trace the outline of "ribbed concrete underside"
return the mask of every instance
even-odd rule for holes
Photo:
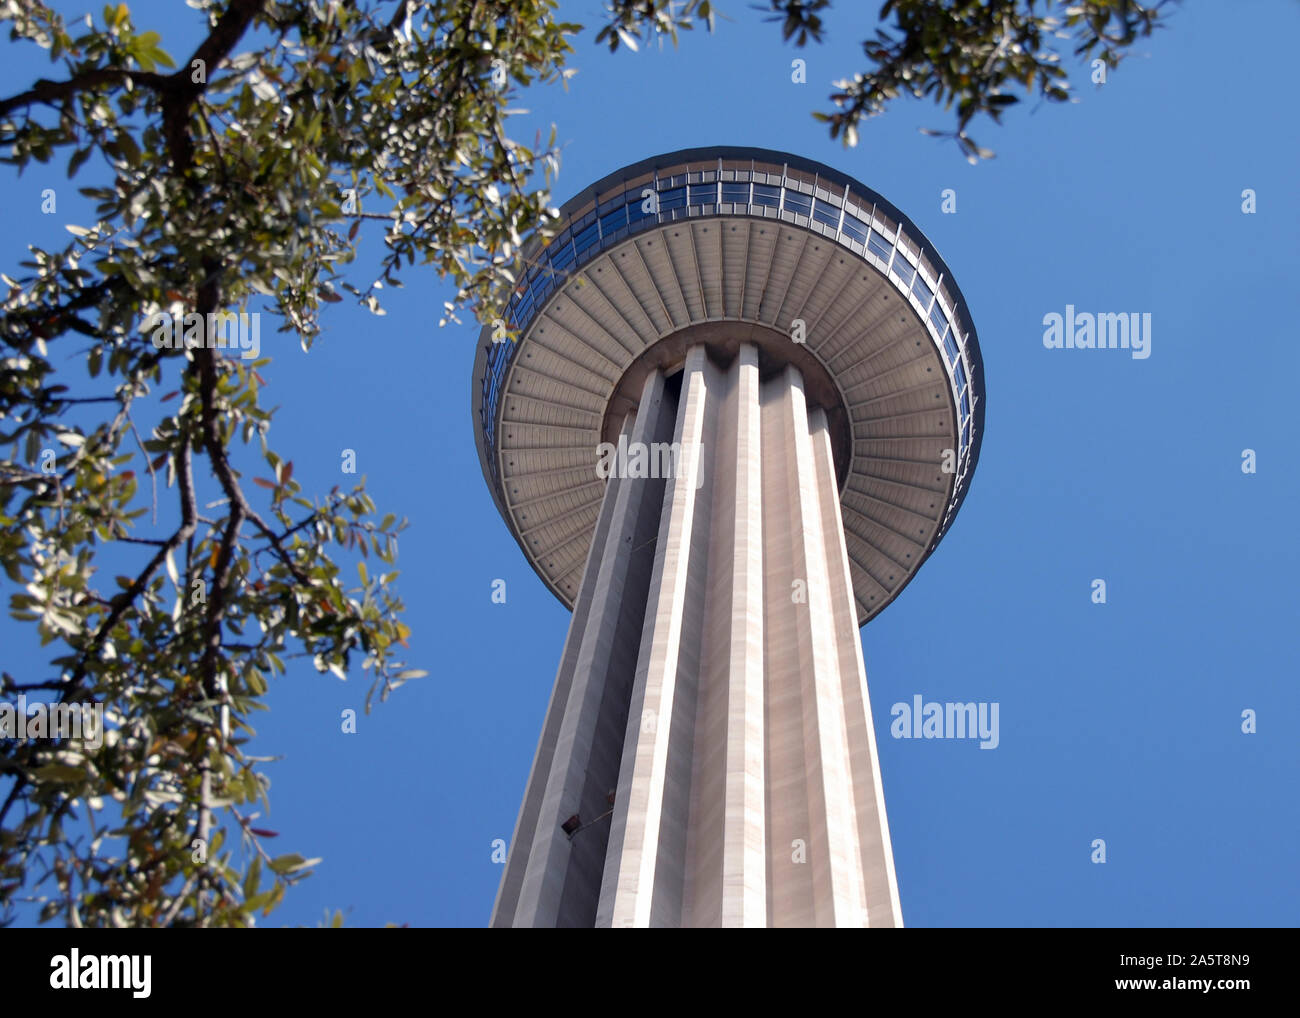
[[[575,604],[606,486],[592,468],[592,447],[602,440],[603,418],[624,374],[642,354],[681,332],[705,327],[768,331],[788,339],[795,318],[808,323],[804,348],[838,384],[851,430],[852,448],[841,498],[858,620],[863,625],[895,597],[921,566],[952,503],[956,475],[941,469],[946,450],[958,447],[960,429],[943,355],[927,331],[924,309],[904,299],[880,268],[796,224],[700,219],[648,229],[593,260],[552,300],[520,342],[508,374],[498,429],[501,505],[530,562],[566,606]]]
[[[698,345],[674,379],[653,371],[623,432],[630,449],[672,442],[681,448],[671,477],[613,476],[608,482],[556,683],[494,911],[493,926],[899,926],[901,918],[826,415],[805,405],[802,380],[793,367],[761,380],[756,348],[744,344],[731,364],[719,368]],[[576,814],[582,826],[570,837],[560,825]]]

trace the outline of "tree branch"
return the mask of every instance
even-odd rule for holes
[[[33,88],[25,92],[0,101],[0,116],[5,116],[13,110],[41,103],[50,105],[103,85],[119,84],[126,81],[146,86],[165,93],[174,77],[151,72],[111,67],[87,71],[68,80],[60,82],[44,79],[38,80]]]

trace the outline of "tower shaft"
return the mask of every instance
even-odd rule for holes
[[[704,345],[692,346],[676,379],[651,370],[636,410],[624,424],[619,451],[630,450],[608,481],[548,712],[494,910],[493,926],[898,926],[901,916],[826,414],[805,404],[802,377],[790,365],[761,380],[758,349],[744,343],[728,367],[713,364]],[[576,814],[580,827],[568,836],[560,825]]]

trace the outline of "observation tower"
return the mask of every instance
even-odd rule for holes
[[[562,206],[560,231],[547,243],[532,237],[522,250],[519,284],[501,328],[484,326],[473,368],[473,415],[481,466],[497,507],[531,566],[573,615],[491,920],[493,927],[901,926],[902,919],[858,629],[896,598],[950,527],[971,482],[983,429],[983,371],[974,324],[950,270],[917,227],[884,198],[840,171],[794,155],[754,148],[708,147],[654,156],[605,176]]]

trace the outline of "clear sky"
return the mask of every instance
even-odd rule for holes
[[[952,144],[917,132],[952,125],[942,110],[906,101],[863,127],[857,149],[843,150],[809,114],[825,107],[831,82],[856,70],[878,3],[841,1],[827,17],[828,43],[796,51],[743,0],[722,0],[717,34],[685,33],[680,48],[611,55],[592,41],[600,7],[590,0],[561,9],[590,28],[576,40],[571,87],[533,90],[515,138],[556,122],[564,153],[556,204],[604,174],[652,154],[707,144],[751,145],[798,153],[848,172],[904,210],[938,247],[967,297],[985,358],[988,426],[972,488],[950,533],[904,593],[862,632],[904,918],[909,926],[1257,926],[1300,922],[1297,650],[1296,430],[1290,381],[1300,367],[1293,319],[1299,216],[1293,61],[1300,6],[1290,0],[1189,3],[1097,87],[1076,67],[1077,104],[1025,106],[973,132],[998,158],[971,167]],[[283,757],[269,766],[275,850],[325,858],[268,923],[311,923],[341,907],[349,924],[486,925],[502,869],[491,861],[492,841],[511,837],[570,617],[530,570],[495,509],[479,470],[469,405],[476,325],[436,326],[449,286],[408,269],[383,318],[336,304],[311,354],[279,335],[262,336],[268,401],[282,405],[270,436],[310,495],[340,483],[340,450],[353,448],[379,509],[410,517],[399,559],[414,665],[430,670],[342,735],[339,712],[361,706],[367,684],[359,674],[344,682],[301,665],[273,685],[254,750]],[[35,167],[17,181],[8,170],[0,263],[12,275],[30,239],[54,245],[64,223],[90,219],[61,174]],[[999,703],[1000,744],[890,738],[890,706],[914,698]],[[1152,356],[1134,360],[1126,350],[1046,350],[1043,317],[1077,311],[1150,313]],[[200,32],[197,13],[173,0],[130,5],[175,57],[187,53]],[[0,665],[18,676],[45,662],[27,628],[0,620]],[[7,42],[0,80],[6,95],[51,72],[48,63]],[[60,216],[40,216],[40,189],[60,187]],[[791,83],[792,58],[808,60],[808,84]],[[491,583],[507,580],[507,604],[492,604]],[[956,190],[957,213],[941,213],[941,191]],[[1257,213],[1242,214],[1244,189],[1256,191]],[[1106,604],[1092,603],[1093,580],[1106,581]],[[1105,839],[1106,863],[1092,863],[1094,839]],[[1244,449],[1255,450],[1257,473],[1242,472]],[[1257,713],[1256,734],[1241,732],[1246,709]]]

